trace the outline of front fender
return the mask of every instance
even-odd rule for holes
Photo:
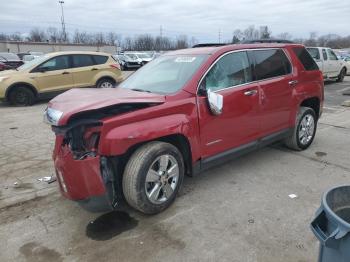
[[[193,146],[193,138],[195,135],[195,128],[191,128],[191,121],[186,115],[180,114],[174,114],[136,122],[114,128],[107,133],[100,140],[99,150],[101,155],[122,155],[132,146],[144,142],[150,141],[165,136],[179,134],[186,136],[190,142],[191,149]]]

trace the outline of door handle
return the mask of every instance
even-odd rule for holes
[[[244,92],[244,95],[247,96],[251,96],[256,94],[257,92],[257,90],[255,89],[253,90],[249,90]]]
[[[296,80],[291,80],[293,81],[289,81],[288,84],[292,87],[296,86],[298,83],[298,81]]]
[[[95,71],[99,69],[96,68],[92,68],[91,71]]]
[[[63,75],[66,74],[70,74],[70,73],[66,71],[62,73]]]

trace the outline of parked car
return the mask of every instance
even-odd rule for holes
[[[15,54],[11,53],[1,52],[0,55],[0,62],[6,65],[12,69],[15,69],[22,65],[23,65],[23,61],[21,61],[19,57]]]
[[[28,55],[32,55],[36,57],[44,55],[44,53],[42,52],[37,52],[30,51],[26,52],[18,53],[17,55],[22,61],[24,57],[24,56]]]
[[[334,52],[331,48],[321,47],[307,47],[307,49],[316,62],[318,66],[323,73],[324,79],[327,80],[335,80],[339,82],[343,81],[344,77],[347,73],[347,70],[344,61],[338,58]]]
[[[53,159],[60,189],[64,196],[79,203],[89,211],[105,211],[120,208],[124,198],[129,205],[146,214],[155,214],[167,208],[174,200],[181,186],[185,174],[193,176],[215,165],[221,164],[225,161],[277,141],[282,141],[290,148],[298,151],[307,149],[314,140],[318,120],[322,112],[324,96],[324,86],[322,74],[313,59],[301,44],[246,44],[186,49],[167,53],[147,64],[124,81],[115,89],[96,90],[78,89],[67,91],[50,101],[44,115],[45,121],[51,125],[56,137]]]
[[[0,62],[0,71],[2,71],[12,69],[12,67],[5,64],[6,63]]]
[[[22,59],[22,60],[24,63],[34,60],[34,59],[39,57],[41,56],[31,55],[24,55]]]
[[[32,105],[36,100],[41,98],[52,97],[71,88],[86,87],[95,87],[100,88],[107,87],[114,87],[116,83],[122,81],[121,73],[119,65],[109,54],[97,52],[59,52],[44,55],[26,63],[16,70],[11,70],[0,72],[0,100],[6,100],[15,105]]]
[[[147,53],[133,53],[142,61],[142,65],[144,65],[153,60],[153,56]]]
[[[344,60],[347,74],[349,75],[350,73],[350,57],[345,57]]]
[[[142,65],[141,61],[140,61],[136,58],[132,56],[131,57],[127,55],[116,55],[114,56],[113,56],[120,65],[121,66],[121,70],[126,70],[131,69],[140,68]]]

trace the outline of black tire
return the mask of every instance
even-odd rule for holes
[[[287,138],[284,142],[287,147],[294,150],[299,151],[301,151],[307,149],[312,143],[314,139],[316,133],[317,125],[317,119],[315,111],[311,108],[307,107],[300,107],[299,111],[296,118],[296,124],[293,130],[293,132],[291,136]],[[302,127],[302,123],[303,119],[307,116],[311,116],[313,119],[314,127],[313,132],[310,139],[307,143],[304,143],[300,140],[302,140],[299,135]]]
[[[126,166],[123,176],[123,191],[125,198],[129,205],[145,214],[155,214],[160,212],[170,206],[175,199],[178,192],[182,184],[185,171],[183,156],[176,147],[168,143],[156,141],[145,144],[142,146],[133,153]],[[156,159],[165,155],[170,155],[177,161],[179,174],[176,186],[173,190],[172,194],[168,199],[161,203],[156,204],[151,202],[146,191],[146,176]]]
[[[35,95],[32,90],[31,90],[27,87],[22,87],[18,86],[20,87],[15,87],[14,89],[10,91],[8,99],[9,101],[12,105],[21,106],[29,106],[34,104],[35,100]]]
[[[342,69],[336,81],[339,82],[343,82],[344,79],[346,74],[346,68],[345,67],[343,68]]]
[[[116,83],[115,82],[115,81],[109,78],[103,78],[99,80],[96,85],[96,88],[114,88]]]

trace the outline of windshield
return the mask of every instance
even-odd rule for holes
[[[136,55],[132,54],[125,54],[126,56],[132,59],[138,59],[138,57]]]
[[[140,58],[150,58],[150,56],[146,54],[138,54],[136,55]]]
[[[18,56],[12,53],[0,53],[0,61],[15,60],[20,60]]]
[[[32,67],[33,66],[39,65],[39,64],[43,62],[47,59],[48,59],[48,56],[44,55],[45,56],[41,56],[36,58],[32,60],[27,62],[21,66],[16,69],[19,70],[26,70]]]
[[[158,93],[163,94],[169,94],[174,93],[181,89],[197,70],[209,55],[179,55],[173,56],[169,56],[163,56],[152,61],[133,74],[123,82],[120,85],[121,88],[134,89],[141,91]]]
[[[307,48],[307,50],[314,59],[320,59],[320,54],[318,48]]]

